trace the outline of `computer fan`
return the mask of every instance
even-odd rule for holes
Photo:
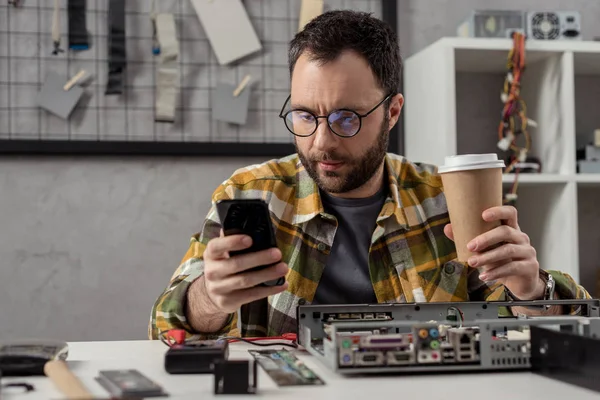
[[[579,12],[573,11],[532,11],[527,14],[527,24],[528,30],[527,35],[529,40],[581,40],[581,16]]]

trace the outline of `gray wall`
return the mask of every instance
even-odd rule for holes
[[[257,159],[204,158],[200,159],[138,158],[133,159],[40,157],[2,157],[0,165],[0,339],[20,337],[43,337],[67,340],[107,340],[144,338],[151,307],[156,297],[164,288],[187,248],[190,235],[199,230],[204,216],[209,209],[211,192],[237,168],[243,165],[261,161]]]
[[[237,167],[259,161],[255,159],[183,159],[149,158],[114,159],[108,158],[2,157],[0,165],[0,340],[17,336],[58,338],[66,340],[115,340],[145,338],[148,318],[153,301],[163,288],[183,255],[190,235],[199,229],[202,219],[208,208],[210,195],[216,186]],[[444,35],[454,35],[456,26],[472,8],[517,8],[578,9],[584,13],[584,29],[587,39],[600,35],[600,26],[593,25],[600,14],[600,3],[596,0],[542,0],[530,1],[508,0],[503,2],[488,0],[399,0],[399,30],[404,56],[408,57]]]

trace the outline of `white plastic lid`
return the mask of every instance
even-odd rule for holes
[[[440,174],[444,173],[468,170],[496,168],[501,168],[505,167],[504,161],[498,159],[497,154],[493,153],[488,154],[470,154],[445,157],[445,165],[439,166],[438,171]]]

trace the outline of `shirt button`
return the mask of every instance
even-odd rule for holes
[[[455,271],[455,266],[452,264],[448,263],[444,265],[444,270],[446,274],[453,274]]]
[[[317,245],[317,249],[322,252],[326,249],[326,245],[324,243],[320,243]]]
[[[304,305],[306,304],[306,300],[304,299],[299,299],[298,304],[300,305]]]

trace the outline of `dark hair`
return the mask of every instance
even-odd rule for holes
[[[290,43],[288,58],[290,73],[291,77],[298,58],[307,50],[311,59],[322,63],[326,63],[334,60],[344,51],[353,50],[365,58],[386,95],[399,93],[399,89],[402,66],[401,56],[396,34],[388,24],[368,13],[346,10],[337,10],[323,13],[306,24],[303,30],[297,33]]]

